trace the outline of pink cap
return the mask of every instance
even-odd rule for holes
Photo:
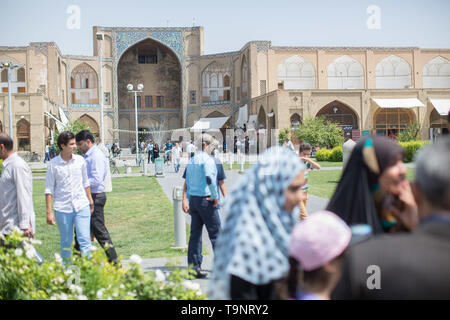
[[[289,254],[297,260],[305,271],[309,271],[317,269],[340,255],[348,247],[352,235],[351,230],[343,220],[333,213],[328,211],[321,211],[312,214],[307,218],[296,225],[293,230],[289,247]]]

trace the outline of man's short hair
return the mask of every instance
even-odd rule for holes
[[[450,136],[446,135],[439,138],[432,144],[422,148],[417,155],[416,166],[415,180],[420,189],[420,190],[429,203],[435,207],[448,211],[450,210]]]
[[[57,139],[57,144],[60,149],[61,151],[62,149],[62,145],[67,145],[70,140],[75,139],[75,137],[73,133],[69,131],[65,131],[61,133],[60,133]]]
[[[202,134],[198,136],[195,142],[195,145],[200,149],[204,148],[203,147],[203,144],[209,145],[211,144],[213,140],[211,135],[206,133],[202,133]]]
[[[310,144],[305,142],[301,143],[301,144],[299,148],[299,152],[307,151],[308,150],[312,150],[312,148]]]
[[[13,150],[13,141],[9,135],[5,133],[0,133],[0,144],[3,144],[6,150],[10,151]]]
[[[95,143],[95,139],[92,133],[88,130],[81,130],[80,132],[76,134],[76,142],[84,141],[89,140],[93,143]]]

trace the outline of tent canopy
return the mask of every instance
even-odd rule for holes
[[[378,99],[372,98],[373,101],[381,108],[408,108],[408,109],[416,107],[425,107],[425,106],[421,101],[416,98],[400,99]]]
[[[450,99],[435,99],[429,98],[430,101],[436,110],[441,116],[447,116],[450,110]]]
[[[247,123],[248,119],[248,107],[246,103],[245,105],[240,108],[238,118],[235,124],[237,128],[243,128],[244,124]]]
[[[192,126],[191,131],[194,130],[202,130],[217,129],[221,129],[230,117],[219,117],[217,118],[201,118]]]

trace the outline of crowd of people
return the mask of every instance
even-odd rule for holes
[[[202,270],[202,230],[205,225],[214,253],[214,261],[209,290],[209,299],[291,299],[295,300],[346,299],[450,299],[450,136],[445,136],[420,150],[415,162],[415,179],[411,182],[406,179],[407,169],[403,161],[405,151],[390,138],[377,136],[365,136],[357,142],[343,171],[339,182],[325,210],[311,213],[306,212],[308,196],[308,170],[321,169],[319,164],[310,158],[312,146],[302,142],[298,151],[289,145],[270,148],[240,178],[228,193],[225,184],[225,172],[219,159],[214,156],[217,145],[213,137],[202,133],[195,142],[181,146],[168,140],[161,150],[151,141],[143,146],[149,153],[149,162],[154,160],[162,150],[173,160],[175,172],[179,171],[183,150],[189,154],[189,160],[184,172],[182,210],[192,218],[188,248],[188,264],[193,268],[196,279],[208,277]],[[62,132],[58,138],[59,155],[51,160],[47,170],[45,192],[48,224],[58,226],[60,237],[60,254],[68,261],[72,253],[74,228],[77,250],[89,257],[92,237],[97,238],[111,263],[119,264],[113,243],[105,225],[103,209],[106,201],[104,185],[108,160],[95,144],[91,132],[84,130],[76,135],[70,132]],[[33,237],[35,230],[31,172],[27,164],[14,152],[12,139],[3,132],[0,136],[0,158],[4,160],[0,186],[0,234],[6,236],[17,226],[25,237]],[[76,147],[84,156],[73,154]],[[225,218],[221,221],[221,210]]]

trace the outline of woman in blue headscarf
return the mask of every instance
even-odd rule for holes
[[[293,211],[298,211],[298,206],[303,197],[301,188],[306,182],[304,176],[305,166],[294,152],[286,148],[275,147],[268,150],[260,157],[258,162],[242,176],[227,198],[224,205],[225,223],[216,243],[214,265],[209,295],[210,299],[276,299],[275,282],[282,278],[289,271],[288,254],[288,246],[292,229],[296,222],[297,216]]]

